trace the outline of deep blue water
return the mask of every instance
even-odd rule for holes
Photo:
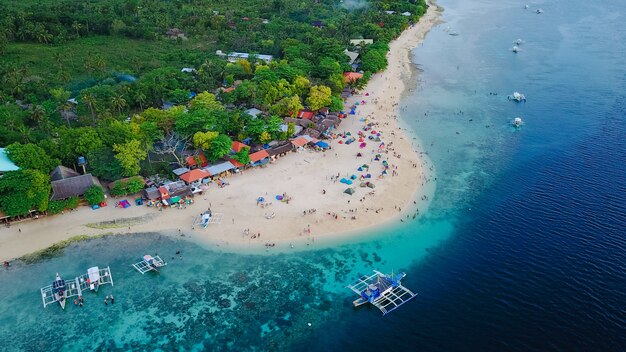
[[[364,242],[290,255],[246,256],[208,251],[186,241],[152,234],[92,240],[70,246],[62,256],[36,264],[17,264],[0,275],[0,340],[16,342],[2,345],[1,350],[240,350],[373,351],[403,350],[446,351],[626,351],[626,93],[626,33],[623,4],[616,0],[594,3],[579,0],[532,3],[527,11],[516,1],[482,1],[442,0],[445,22],[434,29],[414,54],[414,61],[421,71],[413,94],[402,103],[407,107],[402,119],[428,153],[437,172],[437,188],[429,211],[421,220],[379,231]],[[403,283],[420,294],[411,302],[384,318],[376,309],[352,309],[353,295],[343,286],[371,268],[407,272]],[[57,271],[77,275],[91,265],[110,265],[117,282],[96,295],[87,295],[85,308],[41,308],[38,290]],[[145,253],[159,252],[171,262],[161,275],[138,275],[129,264]],[[529,101],[517,105],[505,99],[513,90],[525,93]],[[115,292],[116,306],[103,307],[101,296]],[[522,116],[526,124],[517,132],[509,124],[514,117]],[[517,55],[509,51],[517,37],[525,41]],[[546,11],[540,15],[531,12],[540,7]]]

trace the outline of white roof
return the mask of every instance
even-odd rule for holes
[[[272,55],[258,54],[253,54],[238,52],[231,52],[226,55],[230,58],[247,59],[251,56],[254,55],[259,59],[267,62],[272,61],[273,57]]]
[[[229,161],[227,161],[222,163],[205,167],[204,170],[210,173],[212,175],[211,176],[220,174],[221,173],[235,168],[235,166]]]
[[[261,115],[262,111],[256,108],[250,108],[252,109],[247,109],[245,112],[250,115],[254,118],[256,118],[260,113]]]
[[[193,68],[184,67],[186,68],[182,68],[181,71],[181,72],[185,72],[190,73],[197,71]]]
[[[100,280],[99,268],[97,267],[92,267],[88,269],[88,273],[89,279],[91,283],[96,282]]]
[[[393,14],[396,12],[394,11],[383,11],[387,14]]]
[[[350,58],[349,63],[350,65],[354,63],[354,61],[358,58],[359,54],[360,53],[349,51],[346,49],[345,51],[344,49],[344,54],[348,56]]]
[[[404,12],[400,15],[405,16],[409,16],[412,14],[409,12]]]
[[[374,40],[372,39],[352,39],[351,38],[350,43],[354,45],[359,45],[364,44],[366,45],[373,44]]]

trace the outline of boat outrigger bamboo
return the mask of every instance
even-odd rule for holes
[[[160,268],[167,265],[167,263],[157,255],[153,257],[154,256],[148,255],[144,255],[141,261],[134,264],[132,266],[142,274],[144,274],[149,271],[154,271],[159,272]]]
[[[68,298],[82,294],[76,278],[70,281],[63,280],[57,272],[55,280],[52,284],[41,288],[41,292],[44,308],[48,305],[58,301],[62,309],[65,309],[66,302]]]
[[[351,289],[360,297],[353,302],[354,306],[357,307],[369,302],[382,311],[383,315],[385,315],[401,306],[413,298],[417,295],[405,287],[401,285],[400,281],[407,275],[402,273],[394,277],[393,272],[390,276],[374,270],[374,274],[369,276],[364,276],[352,284],[347,287]]]
[[[109,284],[113,285],[113,281],[110,269],[109,267],[101,269],[96,266],[89,268],[87,274],[84,274],[78,277],[77,278],[81,291],[89,290],[97,292],[101,285]]]

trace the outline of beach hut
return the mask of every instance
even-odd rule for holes
[[[350,195],[353,195],[355,192],[356,191],[352,188],[348,188],[343,192]]]

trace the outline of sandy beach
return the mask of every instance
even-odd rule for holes
[[[291,153],[262,168],[251,169],[224,179],[230,184],[220,189],[214,182],[206,193],[195,197],[195,203],[183,209],[170,208],[159,212],[155,207],[133,206],[125,210],[113,207],[115,200],[108,199],[110,206],[96,210],[85,207],[59,215],[24,221],[0,228],[0,260],[9,260],[45,248],[73,236],[147,232],[159,232],[176,236],[182,235],[204,246],[227,251],[260,253],[318,248],[328,239],[352,239],[365,229],[401,221],[412,221],[425,212],[435,189],[434,168],[422,150],[418,140],[407,134],[398,119],[398,105],[406,86],[414,72],[410,58],[411,50],[423,40],[427,32],[440,20],[440,9],[432,3],[427,12],[417,24],[408,29],[390,45],[388,69],[374,76],[364,90],[346,100],[346,108],[360,102],[355,115],[349,115],[338,128],[336,132],[348,132],[358,140],[348,145],[340,138],[329,141],[332,149],[325,152],[304,151]],[[194,219],[210,207],[214,214],[224,214],[221,223],[193,227]],[[348,186],[338,181],[353,175],[358,176],[352,185]],[[358,131],[364,132],[366,146],[361,149],[358,139]],[[381,142],[368,140],[373,130],[380,134]],[[285,194],[290,197],[289,203],[278,201],[275,196]],[[373,182],[376,188],[360,187],[360,182]],[[260,196],[268,203],[263,207],[256,202]],[[355,192],[352,196],[343,192],[349,187],[353,187]],[[381,176],[385,159],[388,165],[387,174]],[[361,181],[358,177],[370,173],[372,178]],[[369,169],[357,170],[363,164],[369,165]],[[372,130],[362,131],[369,122]],[[381,155],[378,161],[374,160],[377,154]]]

